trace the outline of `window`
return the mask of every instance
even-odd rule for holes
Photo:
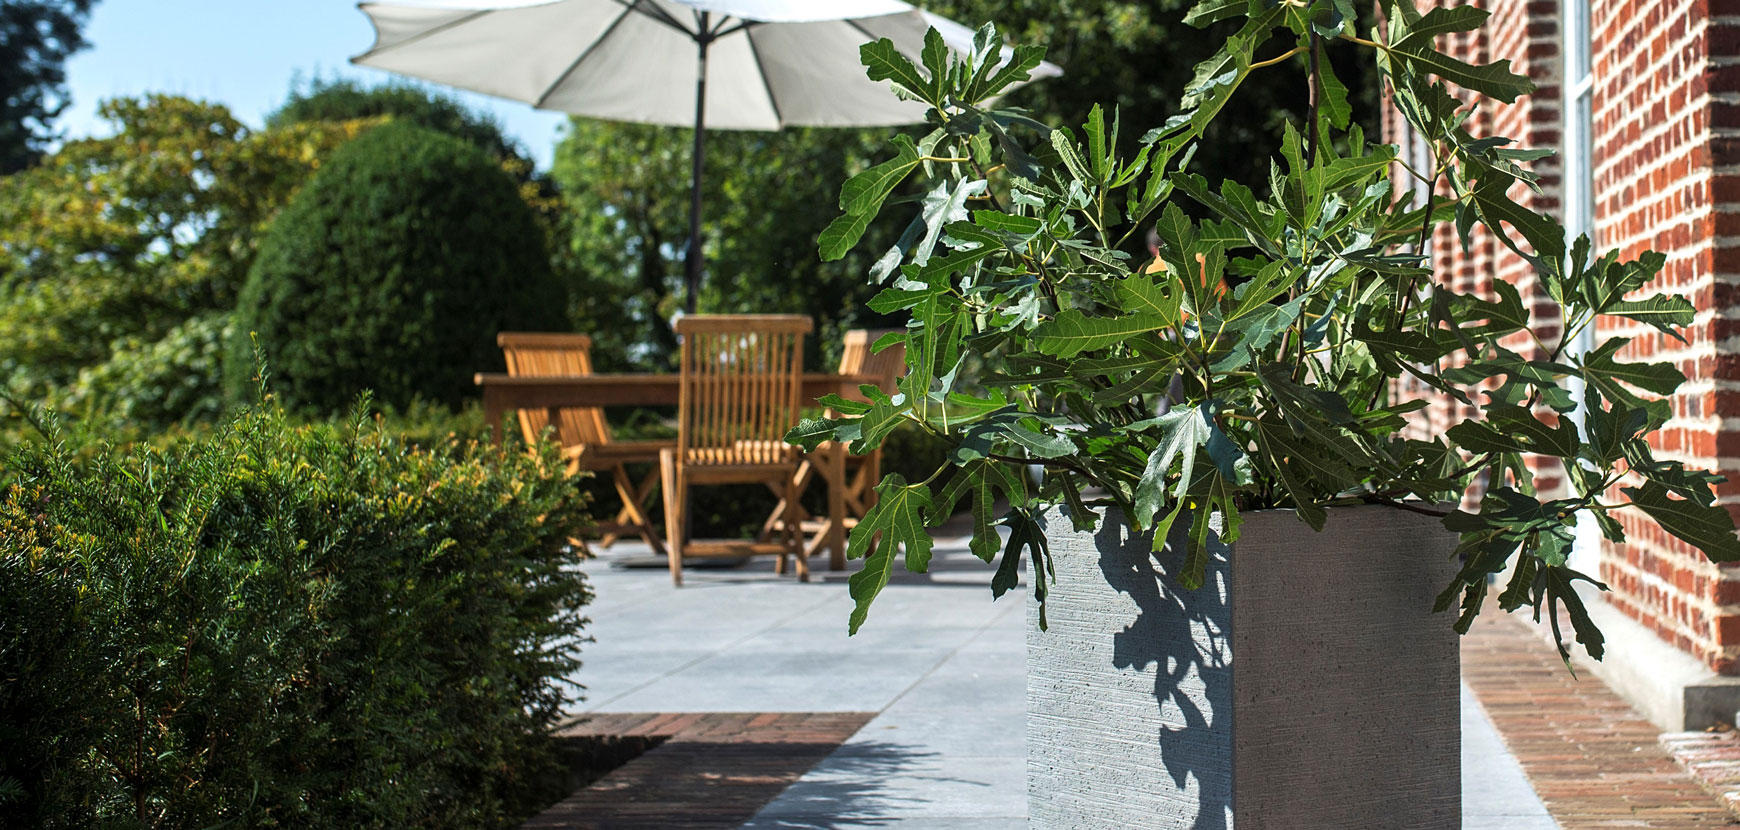
[[[1598,246],[1599,239],[1594,226],[1594,178],[1592,120],[1593,75],[1590,30],[1591,0],[1565,0],[1562,21],[1562,52],[1564,59],[1562,154],[1563,220],[1568,243],[1585,234]],[[1577,570],[1593,575],[1597,574],[1601,537],[1592,519],[1581,518],[1577,528],[1577,538],[1569,564]],[[1592,347],[1594,333],[1592,327],[1580,333],[1568,349],[1572,354],[1582,354]],[[1581,430],[1585,415],[1581,381],[1574,379],[1570,383],[1570,390],[1579,402],[1573,417]]]

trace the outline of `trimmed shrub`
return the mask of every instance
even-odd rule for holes
[[[359,410],[348,425],[294,426],[275,408],[245,412],[227,425],[160,450],[146,446],[71,449],[57,431],[14,452],[0,496],[0,787],[0,826],[59,828],[116,827],[466,828],[507,826],[531,811],[557,772],[551,728],[571,688],[589,591],[567,542],[584,522],[581,497],[554,457],[529,458],[519,449],[453,443],[430,450],[408,446]]]
[[[563,289],[551,272],[542,230],[509,176],[479,150],[458,139],[405,123],[393,123],[374,129],[341,148],[272,223],[242,293],[225,368],[226,388],[232,402],[249,400],[254,359],[251,334],[274,367],[276,389],[292,407],[327,412],[342,411],[362,388],[372,389],[383,404],[403,407],[418,397],[451,407],[473,391],[471,374],[499,368],[502,360],[493,338],[501,329],[565,329]]]

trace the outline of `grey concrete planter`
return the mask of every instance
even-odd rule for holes
[[[1190,517],[1180,517],[1172,546],[1157,556],[1112,513],[1097,534],[1075,533],[1061,512],[1047,513],[1045,524],[1058,578],[1048,602],[1049,632],[1030,619],[1028,647],[1028,785],[1032,828],[1163,828],[1167,830],[1378,830],[1460,830],[1458,643],[1447,616],[1429,613],[1433,598],[1453,575],[1455,538],[1433,518],[1382,506],[1333,509],[1324,532],[1315,534],[1288,510],[1249,513],[1231,552],[1221,546],[1203,590],[1183,592],[1166,572],[1182,564],[1182,531]]]

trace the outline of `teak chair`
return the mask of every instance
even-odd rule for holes
[[[690,488],[697,485],[762,484],[777,488],[788,505],[796,505],[795,476],[801,460],[798,450],[782,440],[787,431],[798,422],[802,384],[802,342],[813,325],[808,317],[796,315],[699,315],[679,318],[674,329],[682,339],[678,445],[661,453],[668,558],[674,585],[681,585],[684,558],[775,554],[782,573],[787,555],[796,557],[799,580],[809,579],[796,514],[790,512],[778,542],[756,541],[695,542],[685,539],[685,513]]]
[[[846,331],[838,373],[842,375],[866,375],[876,378],[874,385],[891,396],[896,390],[896,384],[906,371],[904,342],[874,353],[871,348],[877,340],[895,330],[857,330]],[[864,455],[845,454],[846,480],[844,490],[844,499],[848,513],[844,520],[848,528],[855,525],[876,502],[875,488],[881,477],[882,450],[878,448]],[[797,475],[796,488],[800,496],[810,485],[818,473],[813,461],[807,458],[801,465]],[[778,530],[787,505],[782,500],[764,522],[760,538],[767,539]],[[821,530],[821,522],[805,521],[810,518],[799,504],[794,507],[806,533]],[[846,453],[846,447],[831,441],[820,446],[812,456],[833,452]],[[855,387],[841,391],[841,397],[867,403],[871,401]],[[825,540],[817,534],[805,555],[814,555]],[[838,417],[831,409],[826,417]]]
[[[603,534],[600,545],[608,548],[623,533],[636,533],[650,545],[655,554],[665,552],[655,525],[645,514],[646,504],[659,480],[658,464],[660,451],[675,446],[673,441],[615,441],[602,411],[594,407],[552,407],[548,409],[521,409],[517,415],[527,444],[534,444],[552,424],[570,474],[581,470],[609,472],[616,491],[623,504],[613,522],[597,524],[593,529]],[[510,376],[591,375],[593,371],[590,356],[591,338],[584,334],[503,332],[496,339],[503,351]],[[625,464],[645,462],[655,466],[637,485],[628,472]]]

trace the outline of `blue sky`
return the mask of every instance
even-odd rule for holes
[[[386,72],[350,65],[347,59],[372,45],[372,26],[351,0],[98,0],[85,31],[91,47],[68,61],[68,81],[73,103],[59,120],[59,128],[70,138],[108,133],[94,111],[100,99],[162,91],[227,104],[240,119],[257,127],[283,101],[296,75],[345,76],[375,83],[393,78]],[[527,105],[466,93],[456,96],[477,109],[491,113],[528,150],[540,166],[547,169],[564,115],[536,111]]]

